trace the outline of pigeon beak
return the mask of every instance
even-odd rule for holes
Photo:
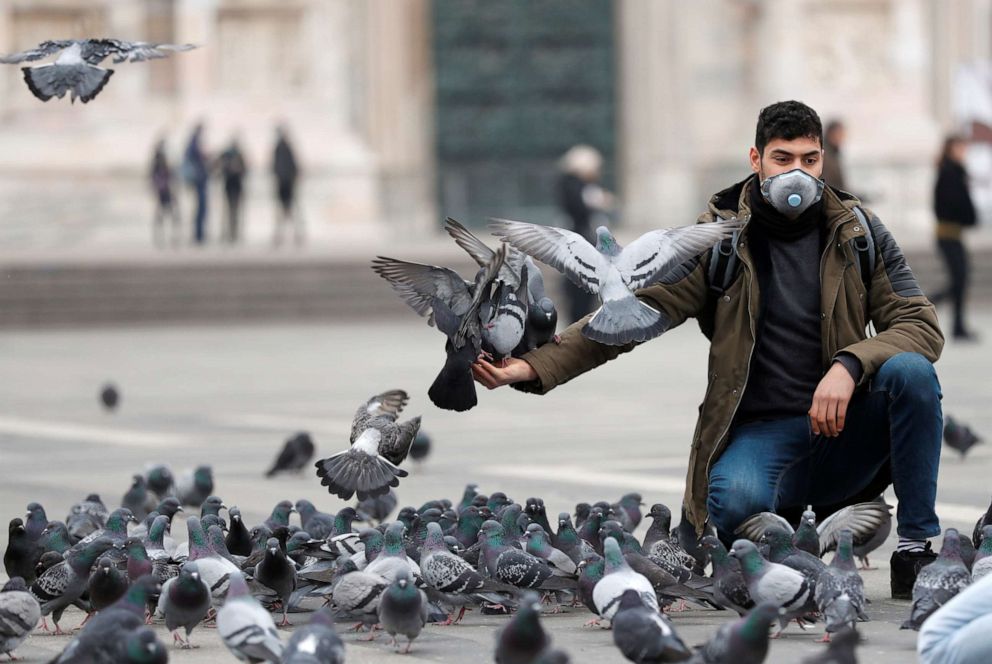
[[[274,555],[278,550],[278,548],[270,548],[269,551],[271,553]]]
[[[176,509],[177,514],[179,512],[184,512],[184,510],[181,506]]]
[[[228,507],[222,503],[219,508],[219,509],[228,510]]]
[[[193,572],[191,575],[191,577],[195,580],[199,580],[200,576],[198,572]]]
[[[154,654],[156,650],[156,644],[155,642],[151,642],[146,645],[146,649],[149,654]]]

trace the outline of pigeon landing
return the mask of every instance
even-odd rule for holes
[[[605,227],[597,227],[597,243],[594,248],[579,234],[563,229],[507,220],[494,220],[491,225],[494,234],[503,238],[515,248],[560,271],[579,287],[600,297],[602,305],[581,331],[587,338],[604,344],[615,345],[646,341],[663,333],[671,325],[666,315],[638,299],[633,292],[657,282],[683,263],[704,252],[743,226],[736,219],[649,232],[623,248]]]
[[[441,408],[458,412],[469,410],[477,404],[477,396],[471,366],[479,357],[482,342],[481,333],[480,306],[491,297],[491,286],[505,261],[506,247],[502,245],[487,265],[478,271],[473,282],[466,282],[455,272],[447,268],[415,263],[384,257],[377,257],[372,263],[372,269],[391,284],[393,288],[419,315],[428,317],[428,323],[435,326],[446,335],[446,363],[430,388],[428,394],[434,404]]]
[[[357,412],[352,424],[351,441],[352,445],[349,449],[316,462],[317,475],[329,492],[346,501],[356,494],[360,500],[387,494],[390,488],[398,486],[400,478],[408,476],[408,472],[398,467],[407,455],[420,426],[420,416],[398,424],[397,417],[409,399],[407,393],[401,390],[392,390],[370,398]]]
[[[113,63],[136,62],[168,57],[169,53],[192,50],[197,46],[190,44],[180,45],[144,42],[131,42],[114,39],[86,39],[82,40],[52,40],[43,42],[33,49],[0,57],[0,64],[17,64],[39,60],[58,53],[58,57],[54,63],[30,67],[22,67],[25,82],[33,95],[44,102],[54,97],[63,98],[67,91],[73,104],[78,97],[84,104],[95,98],[108,82],[115,71],[97,66],[107,58],[113,56]]]

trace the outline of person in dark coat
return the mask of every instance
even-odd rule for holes
[[[937,221],[937,245],[947,267],[949,284],[945,291],[935,295],[933,302],[939,302],[950,298],[954,309],[953,337],[960,340],[974,340],[975,336],[969,331],[965,321],[965,303],[969,272],[969,260],[963,240],[963,231],[976,225],[976,212],[969,192],[968,177],[964,164],[967,142],[961,136],[953,135],[946,138],[938,165],[938,173],[934,193],[934,210]]]
[[[598,185],[602,168],[602,156],[596,149],[585,145],[577,145],[568,150],[559,162],[562,174],[558,182],[558,201],[562,210],[571,222],[571,230],[581,235],[595,245],[595,228],[599,223],[593,224],[593,217],[598,213],[604,212],[612,207],[612,195]],[[597,306],[597,301],[595,296],[567,281],[563,286],[568,300],[570,321],[574,322],[587,314]]]
[[[194,191],[196,199],[196,209],[193,227],[194,232],[193,241],[197,244],[205,243],[209,171],[206,157],[202,148],[203,123],[195,126],[185,151],[182,166],[182,174],[185,181]]]
[[[247,170],[246,162],[239,146],[238,139],[234,138],[226,150],[220,155],[219,162],[220,173],[223,180],[227,209],[227,226],[224,238],[231,244],[238,243],[240,222],[241,206],[243,195],[243,183]]]
[[[164,140],[159,140],[156,144],[150,171],[150,179],[155,196],[156,204],[153,223],[153,241],[159,248],[166,245],[165,219],[167,214],[172,219],[172,236],[173,246],[179,243],[180,220],[172,189],[173,173],[167,159]]]
[[[296,193],[299,169],[293,150],[289,142],[285,128],[281,125],[276,128],[277,140],[274,152],[273,171],[276,181],[278,201],[278,207],[275,231],[273,242],[276,247],[280,246],[282,242],[283,228],[289,224],[293,225],[295,243],[301,246],[304,240],[303,229],[303,221],[296,207]]]

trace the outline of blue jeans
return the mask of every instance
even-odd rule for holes
[[[881,366],[867,391],[856,392],[848,407],[844,429],[836,439],[813,434],[808,415],[738,425],[731,430],[729,445],[710,470],[708,504],[709,517],[723,542],[733,542],[738,525],[753,513],[814,505],[830,505],[846,501],[866,489],[885,464],[889,464],[898,504],[898,535],[916,540],[937,536],[941,531],[934,508],[942,434],[941,391],[933,366],[924,356],[908,352],[895,355]]]

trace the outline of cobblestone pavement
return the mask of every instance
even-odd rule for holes
[[[327,512],[342,507],[309,475],[264,480],[261,474],[283,440],[297,429],[310,429],[322,454],[344,446],[353,409],[372,393],[400,386],[412,393],[409,414],[421,414],[434,443],[431,457],[399,485],[401,504],[418,504],[434,496],[458,496],[466,482],[478,482],[484,491],[503,490],[520,501],[531,495],[543,495],[551,512],[570,509],[579,500],[614,499],[629,489],[643,492],[646,501],[678,506],[696,409],[704,389],[706,345],[691,323],[542,398],[504,390],[480,394],[480,406],[465,415],[439,411],[426,399],[426,390],[443,358],[441,336],[412,318],[388,324],[134,328],[0,333],[0,516],[6,523],[34,499],[43,503],[53,518],[62,518],[71,504],[93,490],[116,506],[132,475],[150,462],[167,462],[177,471],[205,461],[215,468],[216,491],[229,505],[238,504],[249,522],[260,521],[277,500],[309,498]],[[949,345],[938,366],[946,410],[984,432],[992,431],[992,384],[987,379],[987,345]],[[916,634],[897,630],[909,603],[889,600],[887,562],[895,537],[872,560],[880,569],[864,573],[874,621],[863,625],[862,662],[912,662]],[[989,499],[990,447],[978,446],[965,463],[947,452],[942,460],[938,510],[945,526],[970,527]],[[404,662],[490,662],[494,631],[506,618],[471,613],[460,627],[428,627]],[[607,631],[582,627],[588,612],[575,610],[543,619],[554,640],[578,662],[622,663]],[[701,643],[729,616],[718,612],[692,610],[672,616],[677,630],[689,644]],[[794,662],[822,647],[813,643],[822,633],[791,628],[772,648],[769,662]],[[200,628],[192,635],[199,648],[191,651],[170,650],[172,662],[232,661],[213,631]],[[349,663],[400,661],[382,637],[368,644],[346,633]],[[45,661],[64,647],[65,638],[35,635],[16,652],[27,661]],[[98,387],[108,379],[120,385],[123,403],[115,415],[104,414],[97,406]],[[975,317],[977,329],[992,330],[992,312]],[[65,624],[78,624],[81,614],[70,611]],[[293,622],[306,621],[306,614],[292,614]],[[6,529],[1,529],[0,546],[6,547]]]

